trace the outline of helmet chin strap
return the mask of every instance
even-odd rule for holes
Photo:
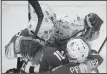
[[[80,63],[81,63],[86,61],[86,58],[79,60],[73,58],[69,58],[69,62]]]
[[[84,62],[88,59],[84,58],[80,60],[76,58],[71,58],[69,54],[68,53],[66,54],[68,57],[69,62],[80,63]]]
[[[70,62],[78,63],[75,61],[77,61],[76,57],[75,59],[70,57],[71,56],[67,53],[66,55],[68,56],[69,63]]]

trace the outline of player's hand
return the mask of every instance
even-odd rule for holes
[[[89,13],[89,14],[85,16],[85,24],[89,26],[87,27],[93,27],[94,29],[94,31],[99,31],[101,26],[103,23],[103,21],[97,14],[93,13]]]
[[[32,42],[32,38],[28,37],[19,36],[19,38],[18,36],[16,40],[15,41],[15,52],[18,54],[25,52],[28,52],[28,49],[30,49],[30,45],[32,45],[30,43]]]
[[[30,37],[25,37],[21,36],[17,38],[15,42],[15,52],[16,50],[17,54],[20,54],[24,57],[29,59],[32,55],[33,58],[36,53],[42,46],[39,42],[34,39],[33,39]]]

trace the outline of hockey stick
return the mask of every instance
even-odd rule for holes
[[[28,19],[30,22],[31,16],[30,4],[28,2]]]
[[[28,0],[29,3],[31,4],[35,11],[37,15],[38,19],[38,23],[36,27],[36,29],[34,33],[33,38],[37,38],[37,35],[40,28],[41,24],[43,20],[44,15],[43,14],[42,10],[38,1],[34,1],[30,0],[32,1]]]
[[[99,48],[98,53],[100,53],[102,49],[102,48],[104,45],[107,39],[107,36],[104,41],[100,47],[100,50]]]

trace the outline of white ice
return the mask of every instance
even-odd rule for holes
[[[8,43],[12,36],[18,32],[26,27],[28,23],[28,2],[26,1],[19,1],[21,2],[17,1],[5,1],[3,2],[2,0],[2,73],[3,73],[7,70],[11,68],[15,68],[16,66],[17,59],[16,61],[16,59],[10,60],[7,59],[4,54],[5,54],[4,46]],[[98,51],[102,43],[106,36],[106,2],[104,1],[55,1],[57,2],[53,1],[40,1],[40,3],[45,3],[49,5],[54,11],[57,15],[58,18],[63,15],[66,14],[76,14],[84,18],[85,14],[86,16],[87,14],[92,12],[93,13],[97,13],[104,21],[104,23],[101,28],[100,35],[98,39],[92,42],[93,44],[92,43],[92,48],[97,50]],[[107,67],[106,60],[106,45],[104,45],[100,54],[104,59],[103,63],[99,66],[99,69],[98,67],[100,73],[106,73],[106,68],[107,70],[106,65]]]

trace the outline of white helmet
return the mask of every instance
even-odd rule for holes
[[[67,44],[67,49],[66,49],[68,53],[68,55],[71,57],[69,58],[76,59],[73,61],[78,62],[84,62],[86,59],[89,53],[89,49],[90,50],[88,45],[85,43],[87,42],[85,42],[81,39],[71,39]]]
[[[84,29],[84,20],[78,16],[76,15],[67,15],[63,17],[62,17],[55,26],[56,26],[56,33],[58,30],[57,36],[56,34],[58,40],[58,37],[60,39],[64,39],[69,38],[74,35],[80,31]]]
[[[38,33],[37,36],[45,40],[48,40],[50,36],[51,33],[49,32],[52,32],[53,28],[54,25],[52,20],[51,19],[52,16],[54,20],[56,17],[54,12],[50,9],[48,5],[44,4],[41,4],[41,6],[44,16],[43,20]],[[29,30],[29,34],[32,35],[34,34],[32,33],[34,33],[37,26],[38,20],[37,16],[33,8],[34,7],[31,7],[31,11],[32,13],[31,14],[32,16],[30,21],[29,22],[27,29]],[[44,35],[44,33],[45,33],[45,34]]]

